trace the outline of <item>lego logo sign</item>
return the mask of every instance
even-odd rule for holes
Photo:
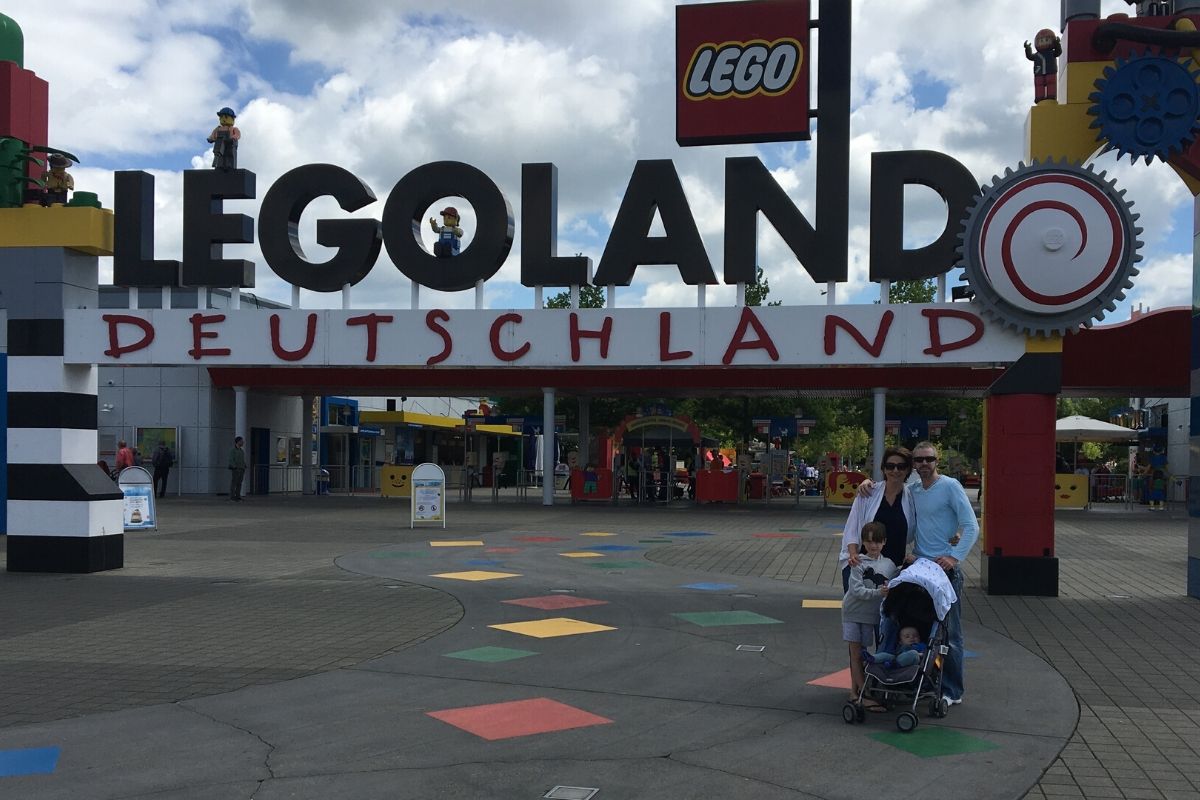
[[[799,74],[803,58],[803,47],[797,40],[786,38],[772,42],[758,41],[746,43],[728,42],[719,45],[703,44],[696,49],[685,77],[684,92],[689,100],[702,100],[707,98],[748,97],[761,93],[774,95],[786,92],[793,86]]]
[[[809,139],[809,0],[751,0],[677,7],[677,140],[680,146]]]

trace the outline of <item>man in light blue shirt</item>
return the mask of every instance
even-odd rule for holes
[[[929,442],[920,442],[913,450],[914,469],[920,478],[920,484],[911,488],[916,508],[915,556],[933,560],[946,571],[957,597],[945,619],[950,651],[944,665],[942,675],[942,692],[948,704],[961,703],[964,688],[963,677],[963,641],[961,621],[962,570],[959,565],[967,556],[978,539],[980,529],[963,487],[957,480],[938,474],[938,449]]]

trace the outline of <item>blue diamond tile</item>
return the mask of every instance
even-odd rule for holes
[[[691,537],[710,536],[714,534],[708,532],[690,531],[681,531],[677,532],[670,532],[665,534],[666,536],[685,537]]]
[[[718,583],[708,583],[703,582],[683,585],[679,588],[684,588],[708,591],[718,591],[736,588],[736,584]]]
[[[38,774],[49,774],[55,771],[60,751],[58,747],[40,748],[0,751],[0,777],[11,777]]]

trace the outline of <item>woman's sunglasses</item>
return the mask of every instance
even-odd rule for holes
[[[908,464],[904,462],[886,462],[882,467],[886,470],[902,470],[908,468]]]

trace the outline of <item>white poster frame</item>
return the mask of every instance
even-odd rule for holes
[[[446,529],[446,480],[445,473],[439,465],[427,462],[418,465],[414,468],[410,480],[410,529],[414,528],[417,522],[441,522],[442,528]],[[426,509],[422,504],[419,509],[419,503],[430,503],[430,508]]]
[[[145,468],[138,466],[124,468],[118,476],[118,484],[123,496],[123,531],[142,530],[158,530],[155,492],[152,477]],[[130,522],[134,510],[142,518],[136,522]]]

